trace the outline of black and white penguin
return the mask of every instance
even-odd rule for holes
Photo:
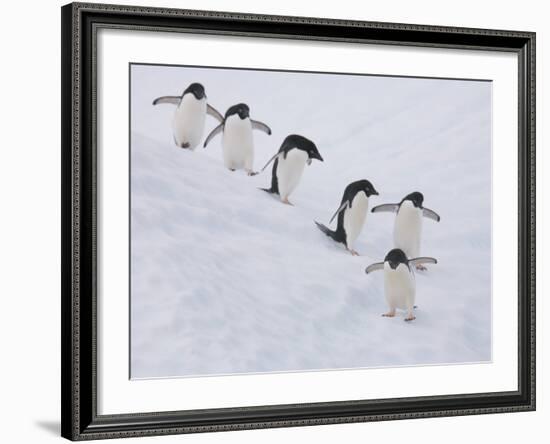
[[[384,288],[386,301],[389,307],[389,311],[381,316],[390,317],[394,317],[397,309],[407,310],[405,321],[411,321],[415,319],[413,311],[414,307],[416,291],[415,277],[411,266],[417,267],[425,263],[437,264],[437,260],[430,257],[420,257],[408,259],[404,251],[398,248],[391,250],[386,256],[383,262],[375,263],[368,266],[365,271],[368,274],[377,270],[384,270]]]
[[[254,147],[252,130],[257,129],[271,136],[271,129],[264,123],[250,119],[250,110],[248,105],[241,103],[230,107],[226,112],[222,121],[208,136],[204,144],[205,148],[212,139],[219,133],[223,133],[222,141],[224,165],[230,170],[243,169],[250,175],[257,174],[253,171],[254,153]]]
[[[200,144],[203,134],[205,122],[206,114],[210,115],[222,123],[224,117],[215,109],[207,103],[207,99],[203,85],[199,83],[192,83],[183,93],[181,96],[163,96],[158,98],[153,101],[153,105],[164,104],[172,104],[177,106],[173,120],[173,130],[174,140],[177,146],[183,148],[194,149]]]
[[[262,169],[262,172],[273,160],[272,176],[271,187],[263,190],[270,193],[279,195],[282,202],[286,204],[293,205],[287,200],[298,184],[303,173],[306,164],[310,165],[313,159],[324,161],[315,144],[310,140],[300,135],[292,135],[286,136],[279,150],[266,164]]]
[[[322,224],[315,222],[319,229],[337,242],[343,243],[352,255],[359,255],[353,248],[353,244],[358,237],[363,227],[368,209],[369,198],[370,196],[379,194],[369,180],[359,180],[349,184],[344,191],[340,206],[331,218],[330,223],[338,216],[336,230],[334,231]]]
[[[404,251],[407,257],[417,257],[420,253],[420,249],[423,217],[439,222],[441,217],[432,210],[422,206],[424,198],[421,192],[413,192],[404,197],[400,203],[388,204],[384,204],[377,206],[372,209],[372,213],[381,212],[397,212],[394,228],[394,246]],[[417,269],[421,270],[425,270],[424,265],[418,264]]]

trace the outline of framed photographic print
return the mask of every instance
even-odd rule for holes
[[[535,409],[535,34],[523,32],[75,3],[62,7],[62,436],[76,440],[522,411]]]

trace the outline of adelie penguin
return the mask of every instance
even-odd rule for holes
[[[233,171],[240,169],[244,169],[250,175],[257,174],[253,171],[254,153],[254,147],[252,130],[257,129],[271,136],[271,129],[264,123],[250,119],[250,108],[245,104],[241,103],[230,107],[226,112],[222,121],[208,136],[204,143],[205,148],[212,139],[218,134],[222,133],[223,158],[225,167]]]
[[[224,117],[215,109],[207,103],[207,98],[204,87],[199,83],[192,83],[183,93],[181,96],[163,96],[158,98],[153,101],[153,105],[164,104],[172,104],[177,106],[173,119],[173,132],[174,140],[177,146],[183,148],[194,149],[200,144],[203,134],[206,116],[207,114],[222,122]]]
[[[337,215],[337,227],[335,231],[331,230],[323,224],[315,222],[318,228],[328,236],[337,242],[343,243],[352,255],[359,255],[353,248],[353,244],[358,237],[363,227],[368,209],[369,198],[370,196],[379,194],[373,186],[368,180],[360,180],[351,183],[345,188],[341,202],[339,207],[330,220],[330,224]]]
[[[394,228],[394,246],[403,250],[408,257],[415,257],[419,256],[421,239],[423,217],[439,222],[441,217],[432,210],[423,206],[424,196],[419,192],[413,192],[404,197],[400,203],[384,204],[377,206],[372,209],[372,213],[383,212],[397,212]],[[423,270],[427,269],[423,265],[418,264],[416,269]]]
[[[310,165],[313,159],[324,161],[315,144],[310,140],[300,135],[289,135],[284,140],[279,150],[266,164],[262,169],[262,172],[273,161],[271,187],[269,188],[261,188],[266,192],[279,195],[282,202],[286,204],[292,205],[288,199],[298,184],[303,173],[306,164]]]
[[[430,257],[419,257],[408,259],[404,251],[397,248],[391,250],[386,256],[383,262],[375,263],[368,266],[365,271],[368,274],[377,270],[384,270],[384,284],[385,298],[390,310],[381,316],[390,317],[394,317],[397,309],[407,310],[405,321],[411,321],[415,319],[413,311],[415,307],[416,286],[414,273],[411,268],[426,263],[437,264],[437,260]]]

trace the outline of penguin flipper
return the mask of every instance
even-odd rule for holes
[[[432,264],[436,264],[438,263],[436,259],[431,257],[419,257],[408,260],[409,264],[410,265],[416,266],[418,265],[427,263]]]
[[[267,166],[279,156],[280,152],[278,152],[273,156],[271,157],[261,170],[262,171],[264,171]]]
[[[272,133],[271,129],[264,123],[259,121],[253,120],[251,120],[252,126],[253,129],[257,129],[262,131],[269,135],[273,134]]]
[[[345,200],[341,205],[331,218],[329,222],[329,225],[339,213],[347,208],[349,204],[349,201]]]
[[[378,212],[397,212],[399,208],[399,204],[383,204],[372,208],[371,212],[375,213]]]
[[[365,273],[368,274],[374,271],[383,270],[384,268],[384,263],[382,262],[378,262],[380,263],[374,263],[370,265],[365,269]]]
[[[213,129],[206,139],[203,146],[205,148],[212,139],[223,130],[224,124],[222,123],[221,122],[218,126]]]
[[[222,114],[209,104],[207,104],[207,114],[213,117],[219,121],[221,124],[224,120]]]
[[[423,208],[423,216],[427,218],[431,219],[437,222],[439,222],[441,218],[440,217],[436,212],[427,208]]]
[[[152,103],[153,105],[164,104],[168,104],[179,105],[181,101],[181,97],[179,96],[163,96],[155,99]]]

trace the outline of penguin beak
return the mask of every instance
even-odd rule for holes
[[[377,195],[378,197],[379,194],[377,190],[373,189],[372,193],[371,194],[373,195]]]
[[[307,164],[308,166],[311,165],[312,161],[312,159],[310,158],[307,159]]]
[[[317,159],[323,162],[324,161],[320,154],[317,152],[315,153],[313,153],[310,159]]]
[[[397,268],[398,264],[399,263],[395,262],[389,261],[390,268],[395,270]]]

